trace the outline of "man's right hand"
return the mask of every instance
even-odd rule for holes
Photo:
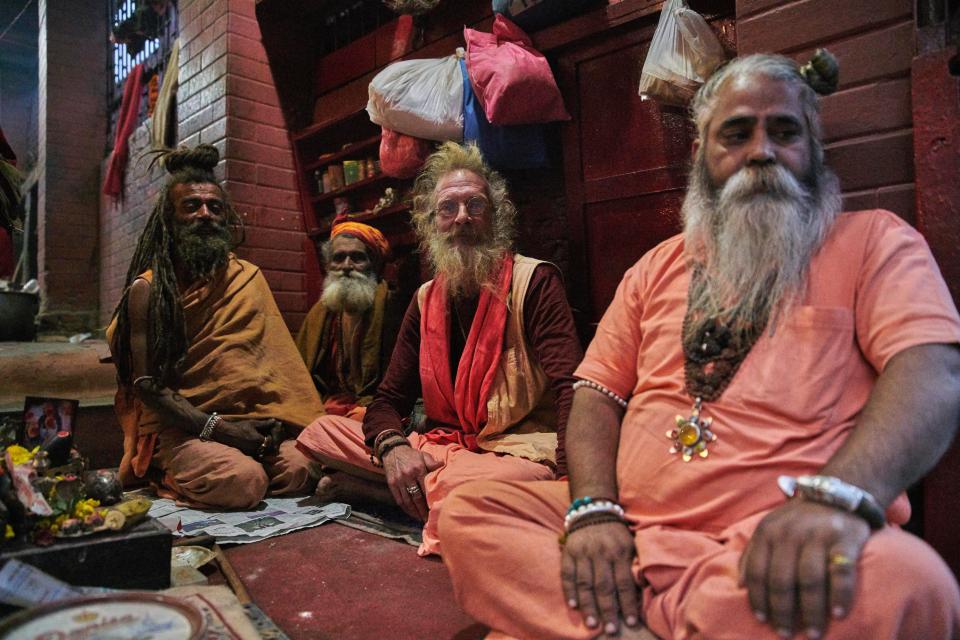
[[[222,420],[213,432],[212,439],[222,444],[233,447],[245,454],[254,457],[260,450],[266,436],[274,437],[273,446],[267,453],[275,453],[276,449],[280,445],[276,435],[282,431],[282,423],[275,419],[267,419],[258,419]]]
[[[595,628],[602,622],[604,633],[610,635],[618,633],[620,617],[632,628],[640,622],[638,588],[632,576],[632,562],[636,552],[632,533],[625,523],[612,522],[583,527],[570,534],[563,546],[561,572],[563,591],[569,607],[580,609],[586,627]]]
[[[423,478],[430,472],[439,468],[442,464],[429,454],[421,452],[408,445],[395,446],[387,452],[382,460],[388,486],[395,501],[409,515],[425,522],[428,515],[428,508],[425,496]]]

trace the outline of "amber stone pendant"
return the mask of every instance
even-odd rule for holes
[[[708,443],[715,441],[717,437],[710,429],[712,418],[701,418],[701,412],[702,398],[696,397],[689,418],[681,415],[676,415],[676,427],[666,432],[666,436],[674,442],[669,450],[670,454],[680,453],[684,462],[689,462],[695,454],[706,459],[709,453],[707,447]]]

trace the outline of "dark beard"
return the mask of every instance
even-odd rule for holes
[[[175,230],[174,251],[177,261],[182,267],[191,281],[209,278],[228,261],[232,243],[231,233],[228,227],[222,223],[199,221],[193,223],[177,226]]]

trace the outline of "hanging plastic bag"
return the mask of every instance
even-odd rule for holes
[[[467,67],[472,87],[490,123],[498,125],[512,125],[542,123],[570,119],[548,62],[543,54],[533,48],[532,41],[525,33],[502,14],[497,14],[491,34],[464,28],[464,37],[467,44]]]
[[[457,54],[442,58],[401,61],[389,65],[374,77],[369,86],[367,110],[372,122],[395,131],[423,139],[441,141],[448,140],[461,141],[463,133],[462,107],[463,97],[458,55],[462,56],[462,49]]]
[[[547,166],[547,153],[544,128],[543,124],[503,126],[494,125],[489,123],[471,87],[467,70],[466,61],[461,60],[464,96],[464,142],[475,141],[488,164],[495,169],[533,169]]]
[[[724,51],[718,39],[702,16],[688,8],[683,0],[666,0],[641,73],[639,92],[641,97],[672,105],[683,106],[687,105],[697,90],[725,59]]]
[[[379,156],[382,173],[388,176],[405,179],[415,177],[433,150],[434,146],[430,141],[403,134],[383,127],[382,131]]]

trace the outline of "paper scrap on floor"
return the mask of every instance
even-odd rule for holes
[[[350,517],[350,506],[342,503],[322,503],[314,496],[304,497],[269,497],[262,501],[257,509],[248,511],[203,511],[177,505],[172,499],[155,499],[148,515],[154,518],[178,536],[190,536],[207,535],[213,536],[219,544],[232,543],[251,543],[321,524],[332,520]]]

